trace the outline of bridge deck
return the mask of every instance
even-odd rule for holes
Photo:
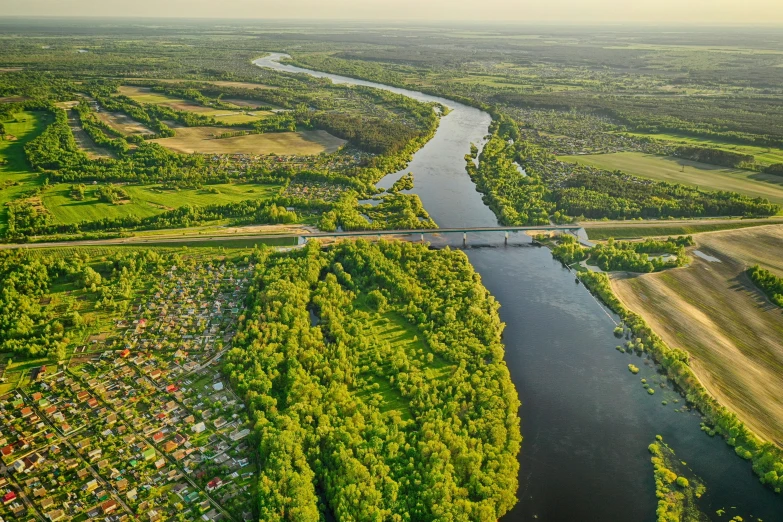
[[[428,229],[411,229],[389,230],[347,231],[305,233],[299,236],[303,238],[332,237],[361,236],[396,235],[421,234],[440,234],[457,233],[480,232],[515,232],[538,231],[577,231],[581,229],[582,225],[543,225],[539,226],[511,226],[450,228]]]

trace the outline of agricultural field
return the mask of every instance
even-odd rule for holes
[[[226,130],[218,127],[192,127],[190,128],[178,128],[174,137],[151,140],[177,152],[186,153],[225,154],[242,154],[315,155],[325,152],[329,153],[334,152],[344,145],[345,141],[321,130],[309,131],[254,134],[225,138],[214,138]]]
[[[168,107],[174,110],[192,112],[200,115],[213,117],[218,123],[231,124],[245,124],[258,121],[272,114],[268,111],[253,111],[241,110],[245,108],[255,108],[264,104],[247,100],[237,99],[238,103],[228,102],[236,105],[236,111],[215,108],[204,106],[192,101],[181,99],[161,93],[153,92],[150,88],[131,86],[120,86],[118,90],[120,94],[127,96],[133,100],[145,104],[153,104]]]
[[[97,112],[97,118],[107,124],[117,132],[125,136],[152,134],[151,130],[123,113],[114,113],[103,111]]]
[[[783,177],[739,169],[726,168],[678,158],[658,156],[634,152],[559,157],[564,161],[577,163],[611,171],[618,170],[637,176],[672,183],[677,183],[712,191],[728,191],[767,199],[772,203],[783,204]]]
[[[177,98],[160,93],[154,92],[149,88],[145,87],[129,86],[122,85],[118,89],[119,94],[126,96],[139,103],[161,105],[177,110],[194,112],[199,113],[209,113],[215,110],[213,108],[203,106],[191,101]]]
[[[745,269],[752,264],[758,264],[783,276],[783,224],[748,229],[707,233],[695,236],[696,246],[691,249],[692,264],[685,268],[652,274],[612,277],[612,288],[625,305],[643,317],[670,346],[685,349],[691,356],[691,366],[706,389],[740,417],[755,433],[767,440],[783,445],[783,346],[779,343],[783,336],[783,311],[771,303],[745,274]],[[708,260],[694,253],[695,249],[707,255]]]
[[[783,219],[774,217],[761,219],[716,219],[690,220],[604,221],[586,221],[581,223],[587,232],[589,239],[598,241],[612,238],[621,239],[689,235],[706,232],[714,232],[724,230],[731,230],[773,224],[783,224]]]
[[[273,184],[218,184],[206,186],[200,189],[167,189],[159,185],[124,185],[120,187],[129,197],[116,203],[100,201],[95,193],[97,186],[87,186],[84,192],[84,199],[76,201],[71,194],[72,190],[70,184],[56,184],[47,189],[42,196],[43,205],[58,223],[76,223],[107,218],[120,218],[129,216],[148,217],[186,205],[199,206],[230,203],[246,200],[267,200],[274,197],[280,192],[281,186]]]
[[[783,149],[774,147],[757,146],[744,144],[738,144],[720,140],[682,135],[661,133],[657,134],[631,133],[631,135],[641,137],[652,138],[668,142],[686,145],[697,145],[720,149],[754,156],[757,162],[763,164],[770,164],[783,163]]]

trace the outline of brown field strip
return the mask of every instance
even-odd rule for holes
[[[690,267],[653,274],[616,276],[611,280],[614,291],[627,307],[640,314],[669,345],[687,350],[692,356],[691,366],[702,383],[712,395],[734,412],[758,435],[783,447],[783,310],[769,302],[744,273],[746,266],[758,263],[783,276],[783,224],[748,229],[709,233],[696,236],[698,250],[717,258],[721,262],[710,262],[691,254],[694,260]]]
[[[102,111],[97,113],[96,114],[97,118],[107,124],[113,129],[119,133],[126,136],[133,135],[153,134],[153,131],[126,115],[121,113],[113,113]]]
[[[77,114],[72,110],[68,110],[69,121],[69,125],[76,141],[80,148],[86,152],[89,158],[93,159],[100,158],[116,158],[116,155],[111,151],[105,148],[98,146],[94,141],[81,126]]]
[[[215,127],[183,127],[177,129],[174,137],[151,140],[172,150],[185,153],[232,154],[268,154],[291,155],[313,155],[325,152],[334,152],[346,142],[324,131],[319,130],[311,131],[255,134],[228,138],[215,139],[214,136],[226,132],[227,128]]]

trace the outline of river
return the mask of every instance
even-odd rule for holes
[[[500,316],[507,326],[504,335],[507,364],[520,397],[523,441],[520,462],[518,504],[502,521],[655,521],[656,502],[652,466],[647,448],[658,433],[706,484],[708,489],[699,505],[715,520],[741,515],[746,521],[759,518],[767,522],[783,520],[783,499],[760,485],[748,462],[741,460],[721,438],[710,438],[700,431],[698,414],[678,411],[675,392],[662,390],[650,397],[640,383],[640,378],[656,379],[656,370],[646,359],[614,350],[619,341],[611,334],[617,318],[596,301],[545,249],[532,246],[527,237],[514,237],[506,248],[500,235],[486,234],[469,238],[466,252],[485,285],[501,304]],[[378,185],[388,187],[404,172],[414,172],[415,190],[429,213],[441,227],[492,226],[498,222],[465,171],[464,157],[473,142],[481,146],[491,120],[487,113],[460,103],[414,91],[286,65],[277,61],[285,55],[275,53],[255,61],[256,65],[290,73],[304,73],[342,83],[369,86],[448,106],[453,110],[443,118],[434,137],[416,154],[406,170],[386,176]],[[642,369],[637,376],[627,371],[630,362]],[[715,511],[724,508],[727,514],[719,518]]]

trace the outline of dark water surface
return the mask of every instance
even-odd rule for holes
[[[654,521],[656,505],[652,467],[647,448],[658,433],[707,485],[707,494],[701,499],[705,512],[717,521],[740,515],[746,520],[783,521],[783,499],[760,485],[748,462],[741,460],[723,440],[706,436],[699,428],[699,417],[693,412],[674,412],[684,401],[669,388],[648,396],[639,379],[657,379],[656,371],[644,358],[615,351],[615,346],[623,343],[611,334],[617,319],[602,306],[544,248],[533,247],[526,236],[513,236],[506,247],[500,234],[469,235],[466,252],[488,288],[501,304],[501,317],[507,325],[504,336],[507,364],[520,397],[523,438],[517,507],[502,520],[587,521]],[[406,170],[414,173],[416,189],[430,215],[441,227],[488,226],[498,224],[495,216],[484,204],[463,166],[471,142],[480,146],[491,120],[489,114],[450,100],[375,83],[278,64],[279,53],[255,61],[259,66],[329,78],[336,82],[370,86],[403,94],[419,100],[438,102],[453,109],[442,121],[435,137],[418,152]],[[433,243],[461,244],[462,238],[432,238]],[[404,171],[389,175],[379,185],[388,188]],[[637,376],[628,371],[629,362],[642,369]],[[715,512],[723,507],[727,514],[719,518]]]

